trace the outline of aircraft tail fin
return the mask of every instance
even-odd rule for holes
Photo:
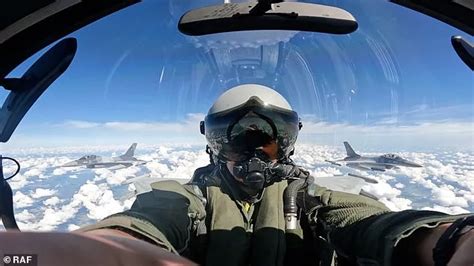
[[[344,145],[346,150],[347,156],[348,157],[359,157],[360,155],[355,152],[351,146],[346,140],[344,143]]]
[[[137,145],[137,143],[133,143],[126,152],[126,153],[121,156],[124,157],[133,157],[134,155],[135,150]]]

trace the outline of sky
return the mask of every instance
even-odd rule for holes
[[[205,143],[204,137],[199,134],[199,122],[218,95],[230,87],[244,83],[257,83],[269,86],[279,91],[299,114],[304,125],[300,135],[301,141],[323,144],[340,145],[344,139],[368,149],[415,150],[461,150],[474,151],[474,76],[456,55],[450,44],[450,36],[455,35],[469,36],[456,29],[433,19],[385,1],[317,1],[347,9],[358,21],[359,27],[356,32],[344,36],[315,33],[272,31],[231,33],[200,37],[187,37],[178,32],[176,26],[180,15],[188,9],[221,2],[217,1],[145,1],[137,4],[94,23],[69,35],[78,39],[78,51],[69,69],[54,82],[24,118],[8,144],[0,144],[2,148],[91,144],[148,143]],[[18,67],[9,76],[18,78],[46,50],[43,50]],[[1,98],[6,98],[6,92],[2,92]]]

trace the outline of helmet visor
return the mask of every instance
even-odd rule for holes
[[[270,105],[262,105],[255,101],[249,100],[246,104],[224,112],[208,115],[205,121],[205,129],[206,135],[209,145],[212,150],[221,160],[240,162],[256,155],[260,157],[264,156],[271,160],[282,158],[289,153],[288,149],[292,149],[298,133],[299,127],[299,120],[296,112],[280,108]]]

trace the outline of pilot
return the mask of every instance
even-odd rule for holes
[[[473,217],[469,214],[453,216],[438,212],[409,210],[394,213],[380,202],[364,196],[334,191],[315,185],[309,172],[296,165],[291,158],[301,124],[297,114],[279,93],[263,85],[247,84],[232,88],[218,98],[201,124],[201,131],[207,139],[210,164],[196,170],[190,182],[184,185],[174,181],[160,181],[152,184],[152,191],[138,195],[130,210],[112,215],[95,224],[83,227],[73,233],[10,233],[1,235],[7,251],[24,251],[28,253],[39,253],[39,260],[48,265],[192,265],[196,263],[204,265],[334,265],[336,261],[340,265],[433,265],[434,257],[439,265],[472,265],[474,261],[474,233],[472,229]]]

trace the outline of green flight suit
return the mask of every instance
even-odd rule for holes
[[[307,193],[315,198],[321,203],[312,209],[300,212],[299,227],[295,230],[285,230],[283,211],[283,192],[287,185],[287,181],[278,182],[266,187],[263,193],[250,204],[243,200],[232,179],[224,178],[220,168],[211,165],[196,170],[192,179],[188,184],[182,185],[174,181],[160,181],[152,184],[152,191],[139,195],[130,210],[110,216],[94,225],[83,227],[78,231],[85,231],[103,228],[112,228],[124,230],[146,241],[153,243],[190,259],[203,265],[321,265],[329,265],[333,263],[332,250],[335,250],[338,257],[359,265],[391,265],[393,249],[400,241],[422,227],[434,227],[443,222],[450,222],[460,217],[432,211],[413,211],[391,212],[381,203],[364,196],[332,191],[316,185],[310,187]]]

